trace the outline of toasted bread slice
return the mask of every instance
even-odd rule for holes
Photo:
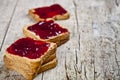
[[[56,53],[52,54],[41,64],[43,65],[51,61],[56,58],[56,54],[54,54]]]
[[[66,28],[64,28],[59,25],[61,27],[61,29],[66,29],[68,31],[61,33],[54,36],[53,36],[46,39],[41,38],[41,36],[39,36],[38,34],[32,31],[28,30],[29,27],[39,24],[39,23],[42,23],[42,22],[38,22],[38,23],[31,25],[23,27],[23,33],[26,37],[30,37],[30,38],[37,39],[37,40],[44,40],[44,41],[52,42],[57,44],[57,46],[60,46],[62,44],[66,42],[69,40],[69,37],[70,37],[70,32]],[[47,33],[47,32],[45,32],[45,30],[41,31],[45,33]],[[36,29],[36,32],[38,29]],[[56,25],[57,23],[55,23]],[[47,20],[50,21],[50,20]],[[45,26],[46,27],[46,26]],[[46,30],[47,31],[47,30]],[[50,30],[49,30],[50,31]]]
[[[6,67],[11,69],[15,70],[23,75],[26,79],[31,80],[36,76],[37,73],[38,75],[39,70],[41,67],[43,63],[50,55],[55,53],[56,49],[56,44],[54,43],[50,43],[50,45],[47,51],[42,55],[38,58],[34,59],[31,59],[27,57],[22,57],[18,55],[16,55],[9,53],[6,49],[6,52],[4,56],[4,62]]]
[[[34,76],[37,76],[37,74],[45,71],[53,68],[56,67],[57,63],[57,58],[56,57],[50,60],[49,58],[49,62],[44,63],[40,68],[38,71],[38,73]],[[13,69],[14,68],[16,70],[18,68],[13,67],[12,65],[11,59],[6,56],[4,56],[4,62],[7,64],[4,64],[8,67],[6,68]],[[32,80],[33,79],[27,78],[28,80]],[[54,55],[53,53],[52,57]],[[21,66],[23,66],[22,64]],[[10,66],[10,64],[11,64],[11,65]],[[29,77],[30,77],[30,76],[29,75]]]
[[[69,13],[63,8],[58,4],[54,4],[50,6],[48,6],[37,8],[31,9],[29,10],[29,14],[34,20],[38,22],[41,21],[45,20],[46,19],[60,20],[64,20],[69,18]],[[45,14],[47,15],[49,16],[45,16]],[[35,12],[40,11],[37,13]],[[52,9],[53,7],[54,9],[54,10]],[[52,13],[52,17],[51,15]],[[59,9],[57,9],[57,8],[58,8]],[[62,11],[64,12],[61,12]],[[56,14],[55,15],[55,13],[56,13]],[[43,14],[44,14],[44,15],[43,16]],[[55,9],[55,8],[56,8],[56,9]]]
[[[40,73],[53,68],[56,67],[57,63],[57,58],[55,58],[50,61],[42,65],[41,68],[40,68],[38,73]]]

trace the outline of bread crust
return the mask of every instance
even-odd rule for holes
[[[4,56],[4,62],[6,67],[14,70],[22,74],[26,79],[31,80],[34,78],[39,71],[39,70],[44,62],[49,56],[50,58],[50,55],[55,53],[56,51],[56,47],[57,47],[55,43],[50,43],[50,46],[48,50],[46,50],[48,51],[43,54],[45,55],[43,55],[39,58],[35,59],[31,59],[24,57],[19,57],[21,56],[11,54],[6,51],[5,55]]]
[[[41,64],[43,65],[51,61],[56,58],[56,53],[52,54]]]
[[[45,20],[46,19],[42,18],[33,12],[35,12],[35,9],[30,9],[29,12],[30,17],[31,17],[37,22]],[[57,15],[56,15],[51,18],[47,18],[47,19],[58,20],[64,20],[69,18],[69,13],[67,11],[65,14],[59,15],[61,14]]]
[[[40,73],[53,68],[56,67],[57,64],[58,62],[57,58],[55,57],[52,59],[50,61],[44,64],[40,68],[37,74],[34,75],[37,76],[38,73]],[[15,67],[11,66],[12,65],[11,59],[6,56],[4,56],[4,60],[6,64],[4,65],[7,66],[7,68],[10,68],[10,69],[15,69],[15,70],[17,69],[21,71],[20,68],[15,68]],[[30,79],[32,77],[28,76],[29,78],[27,78],[28,80],[32,80],[32,79]],[[24,75],[23,76],[25,77]],[[11,64],[11,65],[10,64]],[[22,65],[23,66],[23,65]],[[19,71],[18,72],[19,72]],[[23,71],[22,71],[23,72]]]
[[[57,46],[59,46],[64,43],[68,41],[70,36],[70,32],[68,32],[62,33],[56,36],[51,37],[48,39],[42,39],[37,35],[33,32],[27,29],[29,26],[25,26],[24,28],[23,26],[23,35],[24,33],[25,37],[29,37],[37,40],[41,40],[49,42],[52,42],[57,44]]]
[[[38,73],[40,73],[53,68],[56,67],[56,66],[58,62],[57,58],[55,58],[45,64],[40,67],[42,68],[40,68]]]

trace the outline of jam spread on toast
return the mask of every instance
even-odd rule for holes
[[[55,24],[53,20],[48,20],[50,21],[45,21],[39,22],[33,25],[28,27],[27,29],[33,32],[41,38],[44,39],[49,39],[51,37],[56,36],[62,33],[68,32],[68,30],[59,26],[56,22]]]
[[[33,9],[35,10],[34,14],[36,14],[41,18],[45,18],[43,19],[50,18],[51,18],[57,15],[61,15],[66,13],[67,11],[58,4],[53,4],[55,5],[52,5],[48,7],[44,7]]]
[[[26,57],[31,59],[35,59],[38,58],[44,54],[48,49],[50,45],[51,44],[41,41],[34,40],[30,38],[22,38],[18,40],[9,47],[7,48],[7,52],[11,54],[18,55],[22,57]]]

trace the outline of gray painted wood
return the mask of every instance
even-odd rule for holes
[[[68,28],[71,34],[70,39],[68,42],[59,47],[58,46],[57,52],[58,64],[56,68],[50,70],[45,72],[38,75],[34,80],[120,80],[120,27],[120,0],[67,0],[63,0],[65,1],[57,0],[51,0],[47,1],[43,0],[36,0],[32,1],[28,0],[18,0],[17,3],[15,1],[13,6],[12,6],[8,8],[13,9],[9,12],[8,21],[6,18],[2,17],[1,18],[5,19],[6,22],[2,23],[2,20],[0,20],[1,24],[0,25],[6,27],[2,28],[0,26],[0,34],[3,34],[0,38],[1,40],[2,50],[0,51],[1,55],[0,64],[0,80],[24,80],[24,78],[18,73],[14,71],[9,70],[4,67],[2,58],[6,48],[9,45],[16,40],[21,37],[23,37],[22,30],[22,29],[24,25],[34,23],[34,21],[26,14],[28,14],[28,10],[31,8],[42,6],[50,5],[54,3],[58,3],[62,5],[65,9],[67,9],[70,14],[70,19],[66,20],[56,21],[57,22],[67,28]],[[2,8],[6,8],[6,4],[10,4],[10,3],[5,0],[5,4],[2,4],[0,10],[2,10]],[[4,1],[0,1],[1,4]],[[9,25],[7,26],[4,25]]]
[[[10,24],[15,11],[15,7],[17,6],[17,0],[16,1],[10,0],[0,0],[0,17],[1,15],[0,20],[0,52],[3,45],[4,40],[8,30]]]

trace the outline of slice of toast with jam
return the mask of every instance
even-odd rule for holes
[[[57,58],[53,57],[54,58],[53,60],[49,58],[51,55],[55,54],[57,45],[55,43],[51,43],[38,40],[36,40],[26,37],[27,38],[22,38],[18,40],[9,46],[6,50],[6,52],[4,56],[4,62],[6,67],[14,70],[22,74],[26,79],[31,80],[39,73],[45,71],[43,70],[51,69],[51,68],[56,66],[57,62]],[[48,59],[47,63],[45,64],[44,62]],[[49,68],[46,68],[47,67]]]
[[[54,4],[50,6],[46,6],[32,9],[29,10],[29,14],[34,20],[38,22],[41,21],[45,20],[46,19],[60,20],[64,20],[69,18],[69,14],[63,7],[58,4]]]

